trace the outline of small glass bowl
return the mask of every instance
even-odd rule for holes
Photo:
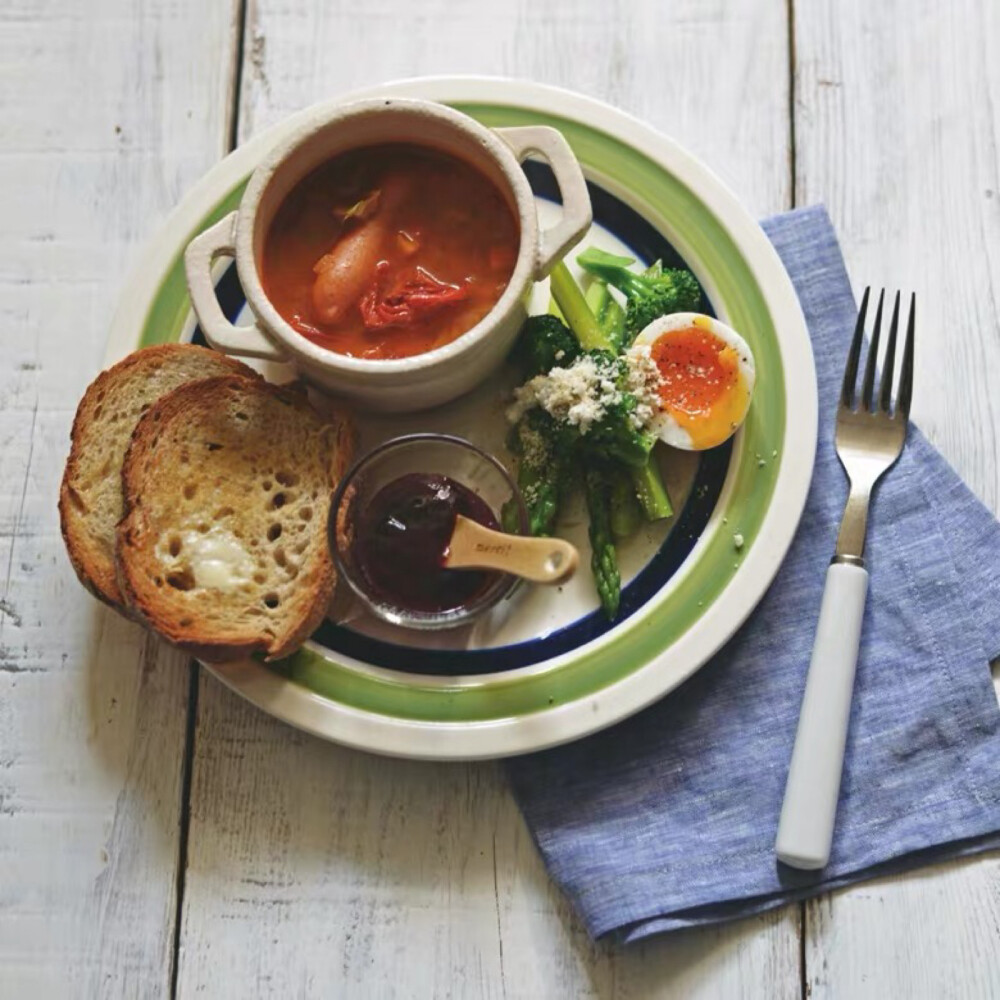
[[[460,437],[436,433],[419,433],[391,439],[362,457],[344,476],[332,498],[328,526],[329,541],[338,572],[364,604],[379,618],[401,627],[424,630],[447,629],[467,624],[513,593],[521,580],[501,573],[491,585],[469,602],[459,607],[439,612],[418,611],[390,604],[371,592],[368,582],[358,566],[353,551],[355,512],[366,509],[371,500],[383,486],[408,473],[441,474],[454,479],[480,496],[499,519],[502,506],[513,498],[519,512],[520,534],[528,534],[528,514],[519,490],[506,468],[493,456]]]

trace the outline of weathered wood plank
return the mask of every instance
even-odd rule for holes
[[[102,0],[82,6],[67,0],[45,4],[8,2],[0,13],[0,322],[0,617],[0,996],[156,996],[168,993],[172,962],[181,778],[189,671],[186,661],[95,603],[78,585],[62,548],[55,507],[74,404],[99,366],[114,302],[139,247],[184,190],[225,148],[228,82],[232,76],[232,4],[133,5],[129,0]]]
[[[1000,165],[997,152],[1000,139],[1000,12],[996,4],[971,0],[945,5],[798,0],[795,11],[798,70],[795,90],[797,150],[797,202],[825,202],[836,224],[855,286],[871,283],[917,291],[920,337],[913,410],[916,421],[988,506],[1000,511],[1000,411],[996,389],[1000,375]]]
[[[997,144],[1000,133],[1000,13],[996,4],[964,0],[954,4],[796,1],[795,12],[798,73],[795,87],[798,197],[801,202],[825,201],[836,221],[853,281],[916,290],[921,318],[913,416],[985,503],[1000,510],[1000,417],[996,389],[1000,375],[1000,203]],[[956,997],[996,995],[1000,990],[1000,882],[996,858],[956,863],[847,890],[807,906],[807,978],[814,997]]]
[[[179,984],[181,995],[305,995],[317,991],[354,996],[556,997],[798,996],[798,908],[733,927],[682,935],[625,951],[592,945],[547,877],[497,766],[439,766],[382,760],[323,744],[261,716],[206,676],[200,690]],[[250,1],[239,130],[242,139],[306,104],[370,83],[420,73],[477,72],[527,77],[591,93],[649,120],[704,156],[760,215],[787,207],[790,197],[787,77],[787,40],[785,2],[659,3],[453,3],[437,0],[417,5],[385,0],[365,5]],[[723,62],[705,58],[712,51],[726,51]]]
[[[669,5],[655,0],[613,0],[609,2],[563,0],[535,5],[528,0],[499,4],[429,0],[415,6],[398,0],[375,0],[362,10],[348,3],[289,0],[249,1],[242,97],[238,116],[242,140],[308,104],[383,81],[418,75],[465,74],[513,76],[572,89],[619,106],[677,139],[728,181],[750,210],[760,216],[789,207],[790,193],[786,7],[780,0],[673,0]],[[709,50],[727,53],[724,61],[705,58]]]
[[[1000,959],[996,953],[1000,934],[1000,860],[995,853],[987,858],[969,859],[863,885],[813,901],[807,908],[806,966],[808,987],[813,998],[881,998],[892,996],[933,1000],[1000,996]]]
[[[384,997],[798,997],[798,908],[728,927],[667,937],[627,950],[591,943],[546,874],[497,765],[439,765],[381,759],[333,746],[295,732],[246,705],[207,676],[200,693],[181,951],[180,996],[311,995],[322,988],[336,995]]]

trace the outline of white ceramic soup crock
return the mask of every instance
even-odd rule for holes
[[[186,276],[192,303],[208,343],[224,353],[292,363],[301,376],[317,388],[348,399],[364,408],[389,412],[413,411],[443,403],[471,390],[503,361],[526,315],[526,304],[532,283],[546,276],[551,268],[588,229],[593,216],[582,170],[560,132],[541,126],[488,129],[466,115],[434,102],[393,98],[321,107],[262,161],[251,176],[238,209],[193,239],[185,251]],[[505,196],[521,227],[519,251],[510,281],[489,315],[446,346],[408,358],[380,360],[353,358],[316,345],[295,330],[277,311],[264,292],[259,269],[264,240],[276,211],[293,187],[316,167],[347,150],[389,142],[417,144],[455,155],[481,170]],[[551,166],[560,189],[563,208],[559,223],[540,233],[533,194],[519,163],[532,153],[543,156]],[[216,297],[211,268],[219,256],[235,257],[239,279],[256,321],[252,327],[234,326],[224,315]]]

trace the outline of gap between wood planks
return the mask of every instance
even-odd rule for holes
[[[175,1000],[177,996],[186,871],[187,867],[194,754],[197,727],[200,668],[196,660],[189,663],[189,682],[183,768],[182,772],[175,917],[173,932],[170,984],[170,997]],[[789,195],[788,210],[795,209],[797,202],[798,168],[796,150],[796,60],[794,0],[786,0],[787,69],[789,141],[788,153]],[[234,58],[228,103],[227,152],[232,152],[238,144],[240,109],[248,15],[248,0],[238,0],[234,20]],[[799,985],[801,1000],[807,1000],[809,993],[806,960],[807,903],[803,900],[797,904],[799,916]],[[501,937],[500,946],[501,977],[503,975],[503,946]],[[494,880],[496,875],[494,838]]]
[[[176,901],[173,932],[170,977],[170,998],[176,998],[179,972],[179,954],[181,942],[181,926],[187,862],[192,778],[194,762],[194,747],[197,724],[200,671],[198,663],[192,660],[188,666],[189,673],[186,726],[181,781],[180,822],[178,844],[178,858],[175,895]]]
[[[788,163],[789,177],[789,209],[794,210],[797,206],[796,105],[796,57],[794,0],[786,0],[786,32],[788,56],[787,69],[789,141]],[[810,992],[807,973],[807,931],[808,909],[806,900],[800,900],[797,904],[799,915],[799,984],[801,1000],[807,1000]]]

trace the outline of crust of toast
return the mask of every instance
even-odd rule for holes
[[[343,413],[321,417],[300,390],[236,376],[224,376],[181,386],[155,403],[137,424],[121,471],[126,514],[118,525],[116,544],[119,586],[130,611],[173,644],[205,661],[227,661],[262,652],[269,661],[287,656],[300,646],[324,617],[334,589],[335,571],[327,539],[327,522],[332,491],[352,459],[355,431]],[[221,588],[199,577],[199,538],[223,538],[239,569]]]
[[[58,504],[61,530],[70,561],[82,584],[96,597],[120,612],[125,612],[114,565],[114,528],[123,511],[120,483],[120,470],[131,434],[143,412],[162,394],[189,380],[229,373],[255,379],[260,377],[250,368],[237,360],[206,348],[188,344],[165,344],[138,350],[100,374],[87,389],[77,409],[71,432],[71,447],[61,485]]]

